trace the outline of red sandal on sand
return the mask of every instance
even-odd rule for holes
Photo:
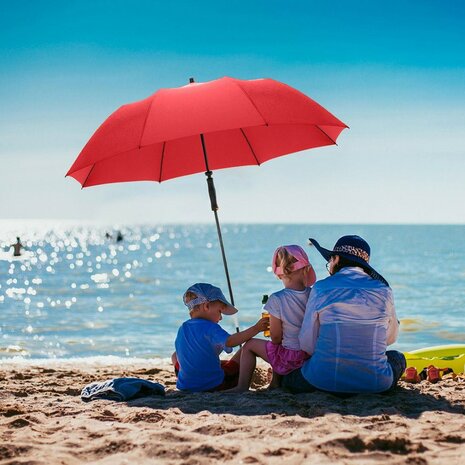
[[[452,369],[448,368],[438,368],[433,365],[429,365],[431,366],[426,367],[421,371],[419,375],[421,380],[427,380],[432,383],[435,383],[441,380],[443,376],[450,373],[454,373]]]
[[[435,383],[442,379],[441,374],[439,368],[436,367],[432,365],[430,365],[427,369],[427,378],[426,378],[429,382],[434,383]]]
[[[414,367],[409,367],[405,370],[404,377],[404,381],[411,383],[419,383],[421,380],[416,368]]]

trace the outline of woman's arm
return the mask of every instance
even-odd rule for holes
[[[389,318],[388,320],[387,337],[386,344],[389,345],[393,344],[397,340],[399,329],[399,321],[397,317],[394,304],[392,291],[390,291],[386,304],[387,306],[387,314]]]
[[[281,344],[283,335],[282,332],[282,321],[278,318],[270,314],[270,328],[271,342],[275,344]]]

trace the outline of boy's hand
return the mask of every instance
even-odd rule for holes
[[[270,320],[269,317],[263,317],[254,325],[258,332],[263,332],[261,331],[269,330],[269,324]]]
[[[230,335],[226,341],[225,345],[228,347],[234,347],[243,343],[247,341],[252,338],[260,332],[265,331],[263,330],[269,329],[269,318],[264,318],[260,319],[256,324],[238,333]]]

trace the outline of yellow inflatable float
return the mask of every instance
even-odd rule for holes
[[[450,344],[452,345],[435,346],[404,353],[407,363],[407,367],[415,367],[419,373],[424,368],[432,365],[438,368],[451,368],[456,373],[463,373],[465,370],[465,344]]]

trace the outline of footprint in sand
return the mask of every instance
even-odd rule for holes
[[[319,445],[318,448],[322,449],[333,450],[338,447],[343,447],[353,453],[358,453],[368,451],[377,451],[390,452],[394,454],[404,455],[415,452],[423,452],[427,450],[422,444],[413,444],[409,439],[401,437],[379,437],[365,441],[358,435],[348,437],[342,437],[330,440]]]
[[[20,428],[25,427],[30,425],[30,422],[27,420],[22,418],[18,418],[9,423],[9,426],[13,428]]]
[[[206,444],[202,444],[202,445],[196,448],[191,451],[192,455],[198,455],[224,461],[230,460],[239,452],[239,448],[231,447],[220,449],[214,447]]]
[[[13,408],[7,410],[1,414],[6,417],[10,417],[27,413],[28,412],[19,409]]]
[[[46,368],[44,368],[40,370],[40,372],[45,373],[55,373],[56,371],[57,370]]]
[[[78,449],[76,455],[85,460],[82,462],[85,463],[93,462],[97,459],[103,458],[115,454],[119,454],[128,452],[134,449],[137,446],[127,441],[113,441],[107,442],[103,444],[98,441],[94,441],[89,443],[90,447],[83,449]],[[94,435],[93,437],[99,437]]]
[[[136,374],[146,375],[150,375],[159,374],[164,369],[155,368],[151,368],[153,369],[142,370],[136,371]]]
[[[236,431],[238,428],[225,427],[225,426],[217,424],[209,424],[202,426],[193,430],[194,433],[203,434],[203,435],[212,436],[222,436],[222,435]]]
[[[463,437],[456,435],[448,435],[439,440],[442,441],[456,444],[460,444],[465,443],[465,437]]]
[[[244,457],[242,460],[243,463],[262,463],[256,457],[250,456],[246,456],[248,457]]]
[[[284,456],[284,454],[287,458],[291,453],[296,453],[295,449],[289,448],[282,447],[273,450],[269,450],[263,453],[263,455],[271,457],[272,456]]]
[[[69,387],[62,391],[63,394],[71,396],[80,396],[81,392],[81,390],[76,388],[71,388]]]
[[[231,460],[238,454],[239,450],[238,448],[232,447],[219,449],[207,444],[203,444],[197,447],[193,447],[189,445],[182,445],[178,443],[175,447],[172,445],[154,445],[146,449],[146,455],[149,457],[169,459],[188,459],[192,461],[195,459],[196,463],[205,461],[205,458],[214,459],[223,462]],[[196,458],[200,456],[202,460],[197,461]]]
[[[112,413],[108,411],[106,411],[101,414],[97,414],[99,415],[92,417],[95,419],[101,421],[106,421],[113,422],[118,420],[118,418]]]
[[[154,412],[147,413],[143,412],[142,412],[131,415],[123,420],[125,422],[136,423],[140,422],[157,423],[163,420],[165,417],[161,414]]]
[[[32,379],[33,377],[33,375],[26,375],[22,373],[14,373],[11,378],[17,380],[25,380]]]
[[[25,446],[16,446],[12,444],[2,444],[4,445],[0,445],[0,460],[4,460],[22,456],[26,453],[31,449],[31,447]]]

